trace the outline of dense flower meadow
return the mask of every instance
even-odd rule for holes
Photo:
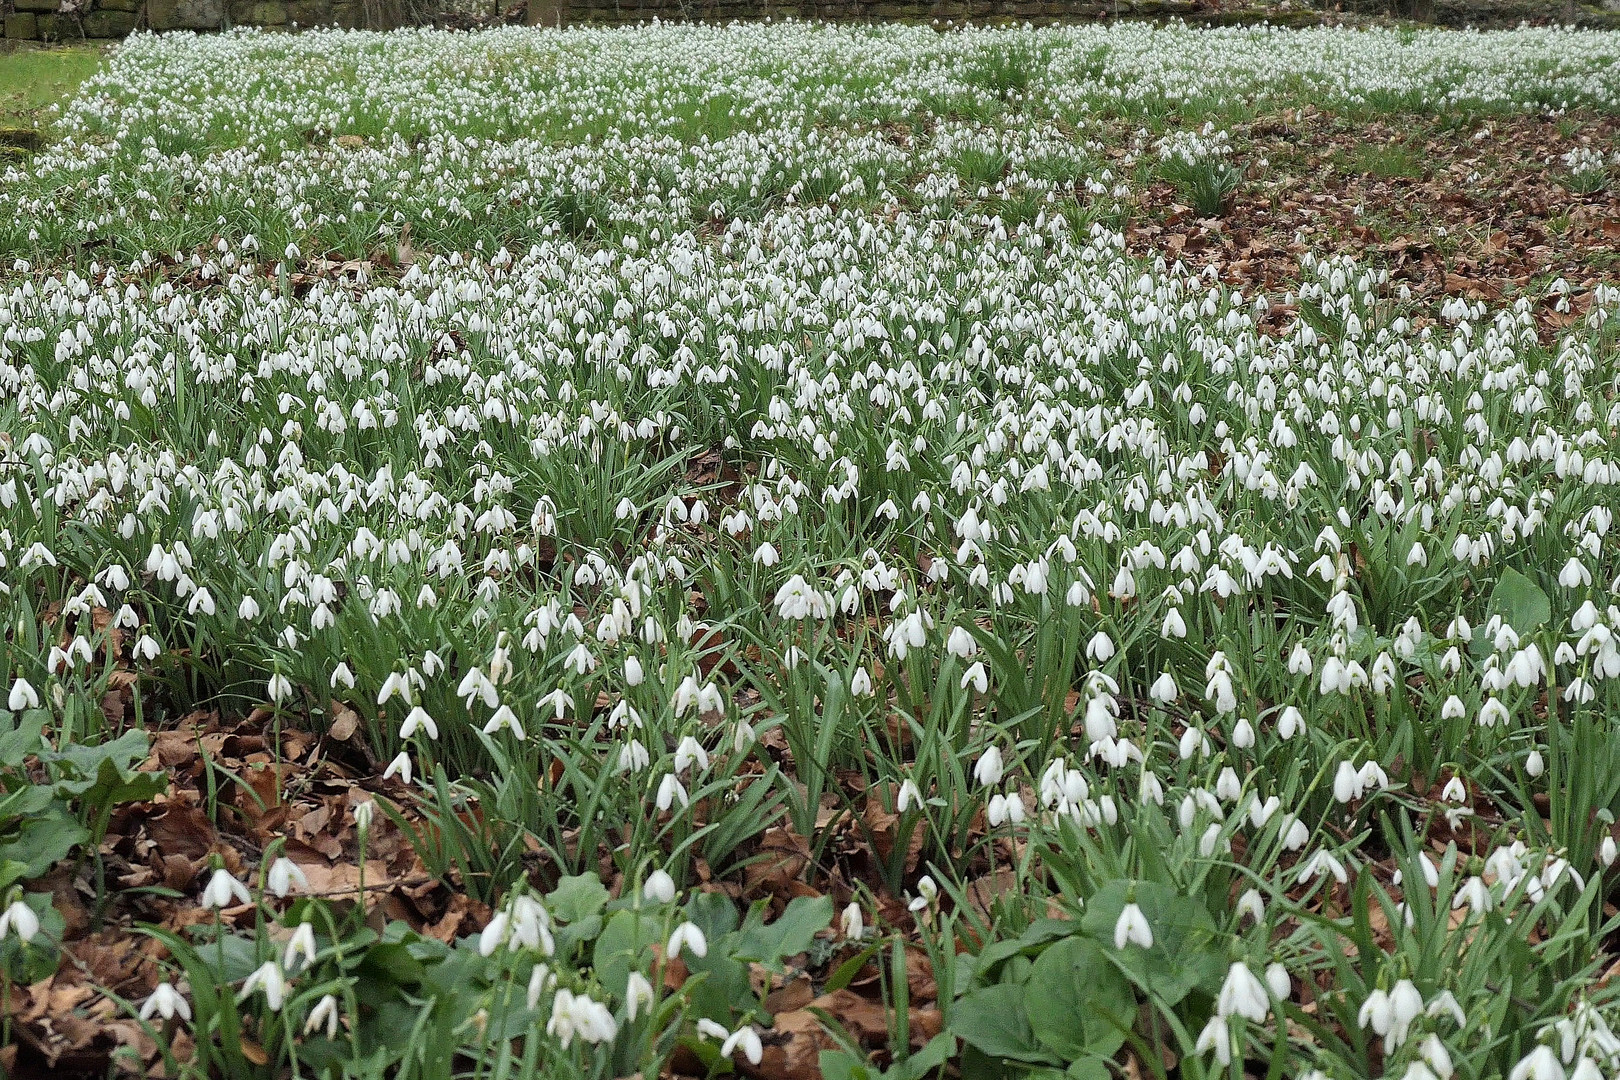
[[[489,905],[485,925],[448,945],[332,907],[273,843],[241,874],[217,865],[191,888],[214,918],[163,929],[165,980],[128,1006],[167,1047],[188,1032],[174,1070],[259,1075],[242,1033],[279,1066],[327,1076],[398,1067],[549,1076],[728,1070],[784,1076],[794,1044],[766,993],[797,971],[834,996],[870,969],[890,1027],[874,1057],[829,1020],[810,1057],[823,1076],[1229,1076],[1590,1079],[1620,1073],[1612,989],[1620,696],[1620,376],[1615,352],[1620,283],[1589,282],[1589,304],[1550,340],[1525,300],[1418,305],[1378,267],[1309,254],[1292,289],[1249,296],[1175,260],[1132,258],[1103,210],[1138,180],[1103,163],[1104,121],[1140,124],[1135,161],[1236,176],[1221,118],[1305,101],[1350,112],[1612,110],[1620,97],[1620,40],[1598,34],[1210,31],[1145,25],[963,32],[791,25],[596,31],[134,37],[64,114],[57,143],[0,182],[0,545],[4,740],[38,742],[22,773],[210,706],[321,733],[347,713],[377,764],[375,798],[354,808],[361,844],[386,821],[409,831],[433,876]],[[50,897],[0,856],[2,958],[21,981],[51,938]],[[787,861],[774,898],[751,907],[717,886]],[[933,1007],[908,1008],[914,961],[931,971]],[[132,715],[114,725],[101,703],[132,682]],[[102,788],[64,788],[61,826]],[[1603,155],[1566,164],[1606,183]]]

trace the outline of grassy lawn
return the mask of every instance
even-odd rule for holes
[[[49,47],[23,46],[0,51],[0,128],[39,128],[49,124],[57,116],[55,108],[69,100],[83,81],[100,70],[105,62],[106,48],[74,45]]]

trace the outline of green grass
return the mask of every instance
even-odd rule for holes
[[[104,64],[105,50],[98,46],[65,46],[61,47],[23,47],[0,54],[0,127],[44,127],[55,118],[54,106],[67,102],[83,81],[96,73]]]

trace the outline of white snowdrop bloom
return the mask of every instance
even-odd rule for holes
[[[752,1025],[744,1025],[728,1036],[721,1045],[721,1056],[730,1059],[739,1049],[750,1063],[757,1066],[763,1059],[763,1045],[758,1033]]]
[[[1116,651],[1114,643],[1106,633],[1100,631],[1088,641],[1085,651],[1087,658],[1101,664],[1112,658]]]
[[[1330,876],[1340,884],[1347,884],[1348,874],[1342,862],[1336,857],[1325,849],[1320,849],[1308,859],[1301,863],[1297,876],[1298,882],[1305,884],[1319,877]]]
[[[625,1001],[628,1021],[633,1024],[642,1011],[651,1007],[655,999],[654,991],[650,981],[640,971],[633,971],[628,975],[625,993]]]
[[[1241,895],[1235,908],[1235,913],[1239,919],[1247,917],[1257,924],[1263,922],[1265,915],[1265,904],[1260,894],[1256,889],[1250,888]]]
[[[22,899],[12,900],[0,914],[0,941],[4,940],[8,935],[14,933],[22,943],[27,944],[39,933],[40,921],[35,912]]]
[[[709,767],[709,757],[702,745],[693,736],[684,736],[677,747],[674,756],[674,769],[676,774],[684,773],[695,764],[699,772],[706,772]]]
[[[1224,981],[1216,1002],[1217,1013],[1224,1017],[1238,1015],[1256,1023],[1263,1023],[1270,1010],[1270,1002],[1265,985],[1257,978],[1246,964],[1240,961],[1232,964]]]
[[[1296,643],[1288,656],[1288,669],[1291,674],[1309,676],[1313,671],[1313,662],[1309,652],[1302,643]]]
[[[313,925],[307,921],[300,923],[285,947],[283,961],[283,967],[288,971],[292,971],[298,966],[300,961],[306,966],[314,963],[317,953]]]
[[[295,887],[302,890],[307,890],[309,886],[307,877],[301,868],[289,858],[281,856],[272,863],[266,877],[266,887],[278,897],[286,897]]]
[[[1477,718],[1478,726],[1485,728],[1492,728],[1499,724],[1507,724],[1511,719],[1511,714],[1506,706],[1499,698],[1492,696],[1482,705]]]
[[[483,734],[492,735],[504,729],[509,730],[517,739],[524,739],[526,736],[522,725],[509,705],[502,703],[482,727]]]
[[[1288,969],[1279,963],[1269,963],[1265,969],[1265,986],[1272,991],[1272,997],[1278,1001],[1288,1001],[1288,997],[1294,993],[1293,981],[1288,978]]]
[[[999,784],[1003,775],[1003,763],[1001,753],[998,747],[992,743],[981,755],[975,765],[974,772],[975,780],[983,786],[990,787]]]
[[[909,902],[909,908],[913,913],[920,912],[929,907],[934,903],[938,895],[938,888],[930,875],[924,875],[917,881],[917,889],[918,895]]]
[[[903,814],[922,802],[922,797],[919,790],[913,781],[908,778],[901,783],[896,798],[896,812]]]
[[[31,684],[25,679],[19,676],[13,683],[8,696],[8,708],[14,712],[20,712],[26,709],[40,709],[40,698]]]
[[[689,806],[689,797],[685,788],[678,778],[676,773],[671,772],[664,775],[661,780],[655,798],[655,805],[659,812],[668,812],[677,800],[683,809]]]
[[[643,896],[654,903],[665,904],[673,902],[676,894],[676,886],[671,876],[665,871],[661,869],[656,869],[648,875],[643,887]]]
[[[251,894],[245,885],[223,868],[214,870],[201,896],[201,906],[206,909],[222,909],[237,904],[247,904],[252,902]]]
[[[1381,988],[1375,987],[1364,1000],[1357,1014],[1357,1025],[1364,1029],[1370,1027],[1377,1034],[1382,1036],[1388,1033],[1393,1022],[1393,1011],[1388,993]]]
[[[683,922],[672,932],[665,949],[665,956],[673,959],[678,957],[683,948],[688,949],[695,956],[701,959],[707,955],[708,943],[703,931],[695,923]]]
[[[622,747],[616,761],[616,771],[620,773],[633,773],[638,772],[650,765],[650,754],[646,747],[637,740],[633,739]]]
[[[1173,703],[1177,700],[1179,692],[1176,682],[1169,672],[1165,671],[1160,674],[1151,685],[1149,689],[1150,698],[1157,704],[1162,706]]]
[[[989,681],[988,673],[983,662],[975,662],[965,670],[960,681],[961,688],[966,689],[970,686],[979,694],[983,694],[988,691]]]
[[[1334,798],[1341,803],[1347,803],[1362,798],[1364,791],[1364,784],[1359,770],[1348,761],[1341,761],[1336,770],[1333,787]]]
[[[1479,876],[1471,876],[1463,882],[1454,895],[1452,904],[1453,908],[1459,908],[1466,904],[1474,914],[1482,914],[1493,910],[1495,902],[1486,883]]]
[[[1517,1062],[1508,1075],[1508,1080],[1566,1080],[1567,1075],[1563,1066],[1554,1052],[1546,1045],[1538,1045]]]
[[[1122,909],[1114,929],[1114,944],[1116,949],[1123,950],[1127,944],[1133,944],[1145,949],[1152,949],[1154,940],[1152,930],[1139,906],[1133,901],[1127,903]]]
[[[860,667],[850,676],[849,687],[851,694],[856,697],[867,697],[873,694],[874,690],[871,677],[866,668]]]
[[[171,1021],[177,1017],[185,1021],[192,1020],[192,1011],[186,999],[173,985],[166,981],[158,984],[139,1011],[140,1020],[149,1020],[158,1015],[165,1021]]]
[[[397,775],[405,785],[409,785],[412,779],[413,769],[413,762],[408,752],[403,750],[390,761],[382,776],[384,780],[390,779]]]
[[[847,940],[859,940],[864,937],[865,929],[864,915],[859,903],[853,901],[842,910],[840,917],[840,932]]]
[[[283,1003],[288,987],[288,982],[280,965],[275,960],[267,961],[249,975],[237,997],[238,1002],[244,1001],[255,992],[262,992],[267,1006],[273,1011],[279,1011]]]
[[[430,739],[437,740],[439,734],[437,724],[429,714],[419,706],[413,706],[401,725],[398,735],[401,740],[406,740],[410,738],[418,731],[424,731]],[[486,728],[486,732],[491,729]]]
[[[966,659],[974,655],[978,650],[978,646],[972,634],[961,626],[953,628],[947,639],[947,652],[951,655],[962,659]]]
[[[1195,1053],[1202,1054],[1213,1052],[1215,1061],[1223,1068],[1231,1064],[1232,1056],[1232,1039],[1225,1015],[1217,1011],[1209,1020],[1201,1031],[1195,1043]]]

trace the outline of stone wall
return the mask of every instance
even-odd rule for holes
[[[1180,17],[1192,22],[1237,23],[1265,20],[1285,24],[1317,23],[1326,18],[1396,16],[1455,24],[1510,25],[1524,19],[1569,21],[1591,26],[1620,26],[1620,0],[1255,0],[1250,7],[1227,0],[514,0],[497,0],[507,19],[536,25],[631,24],[656,18],[665,21],[724,21],[770,17],[841,21],[872,20],[1045,23],[1095,19]],[[380,28],[435,21],[426,0],[0,0],[5,38],[52,42],[121,37],[135,30],[216,30],[245,25],[287,29],[321,26]]]

